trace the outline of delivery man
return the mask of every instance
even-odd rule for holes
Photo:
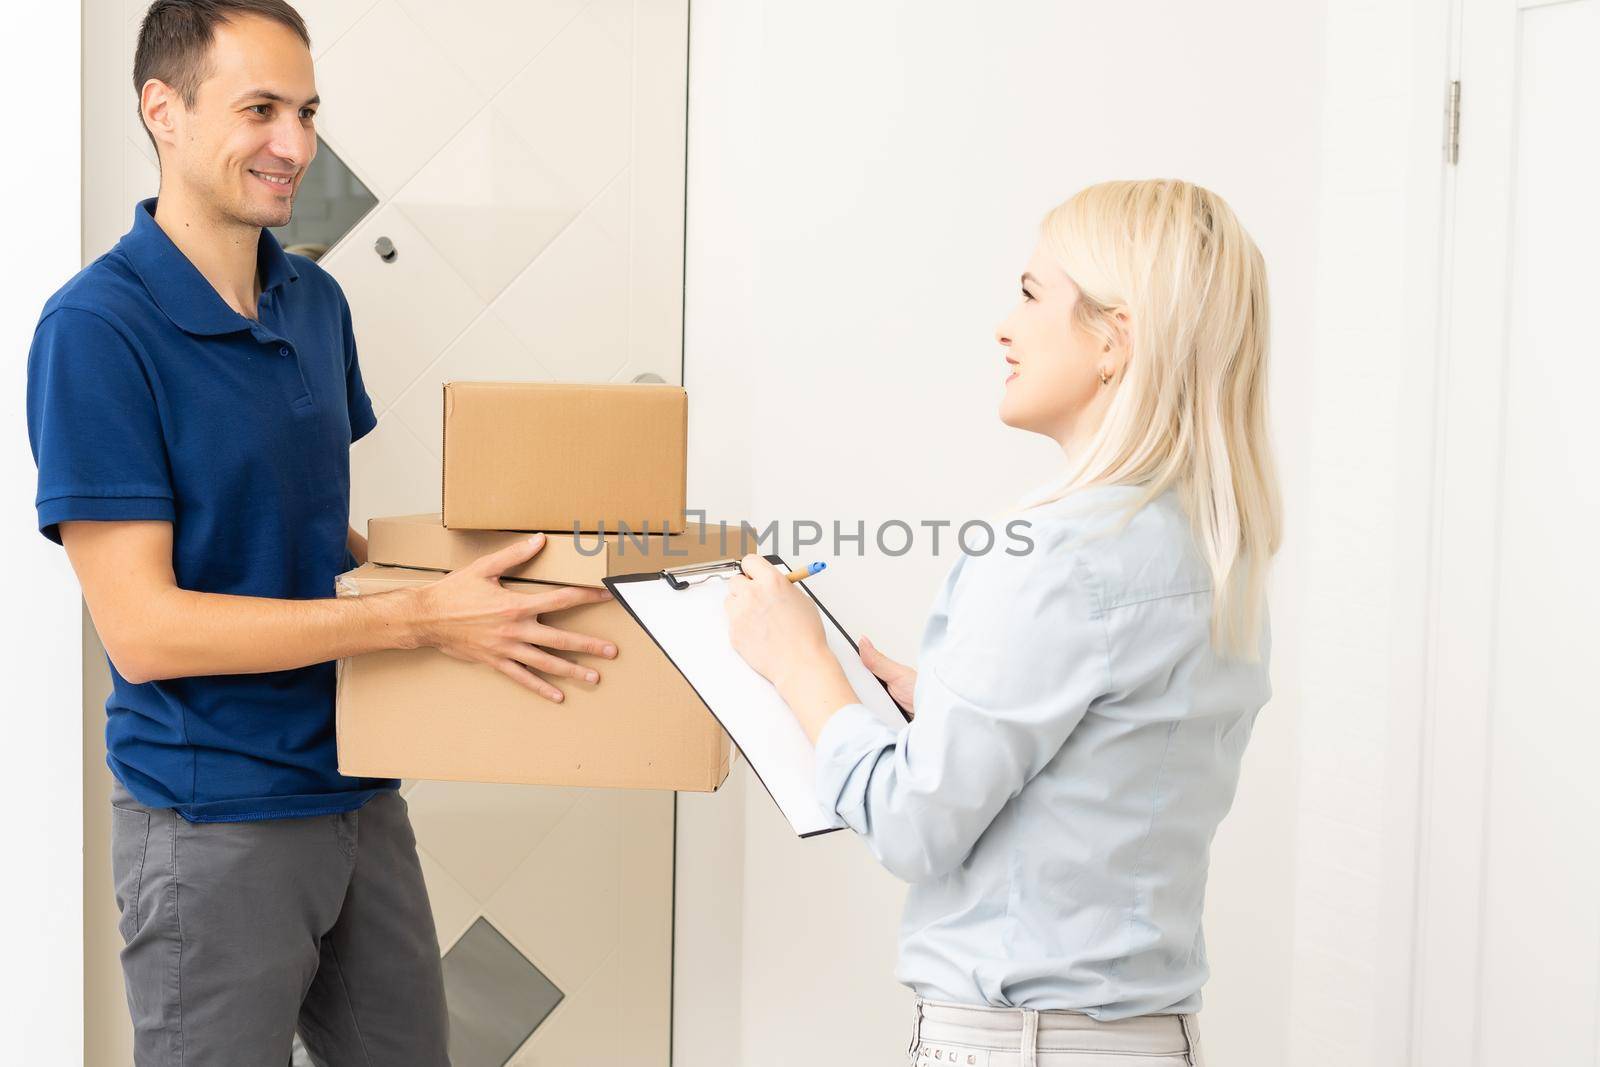
[[[286,254],[265,227],[284,225],[315,150],[316,91],[307,28],[284,0],[156,0],[142,22],[133,74],[142,120],[160,156],[160,195],[135,207],[132,230],[45,303],[28,359],[28,430],[38,469],[38,528],[64,545],[113,668],[106,737],[113,775],[113,875],[126,947],[121,956],[139,1067],[285,1067],[296,1029],[320,1064],[447,1065],[447,1025],[438,944],[405,805],[395,781],[346,777],[336,771],[333,660],[381,649],[428,647],[489,664],[552,701],[562,697],[552,678],[599,679],[558,651],[615,656],[612,644],[541,625],[539,615],[608,598],[604,591],[572,588],[527,597],[502,589],[496,576],[539,552],[541,536],[489,556],[425,588],[334,600],[334,577],[365,557],[365,540],[348,526],[349,446],[376,425],[357,361],[349,307],[334,279],[307,259]]]

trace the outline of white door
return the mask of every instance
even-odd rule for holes
[[[439,504],[440,384],[447,379],[493,378],[582,381],[680,380],[688,10],[685,0],[296,0],[312,36],[322,106],[318,121],[326,155],[301,190],[307,216],[318,167],[343,166],[348,185],[377,204],[320,258],[350,298],[365,378],[379,414],[379,427],[352,452],[352,521],[359,529],[371,515],[437,510]],[[445,958],[456,1067],[665,1065],[670,1057],[674,803],[670,793],[407,782],[406,788]],[[135,200],[156,193],[154,154],[139,125],[131,85],[133,47],[146,0],[88,0],[85,16],[85,255],[92,259],[126,230]],[[86,633],[86,1055],[93,1064],[130,1060],[106,859],[103,651]]]
[[[1600,0],[1466,0],[1461,7],[1459,53],[1461,135],[1448,240],[1440,422],[1432,656],[1412,1062],[1427,1067],[1600,1064],[1600,698],[1588,673],[1600,651],[1600,572],[1594,558],[1600,507],[1600,342],[1592,319],[1600,287],[1600,202],[1593,190],[1600,171],[1595,129],[1600,93],[1591,71],[1600,49]]]

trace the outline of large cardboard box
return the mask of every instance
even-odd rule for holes
[[[545,546],[529,561],[505,572],[505,577],[599,588],[604,577],[686,566],[697,563],[740,557],[756,550],[755,530],[736,523],[687,523],[681,534],[548,534]],[[373,518],[368,522],[368,559],[371,563],[445,571],[454,570],[529,537],[524,531],[446,529],[437,513]]]
[[[600,672],[601,682],[591,685],[568,677],[554,681],[565,695],[560,704],[545,700],[488,666],[454,659],[435,649],[387,650],[341,660],[338,667],[336,728],[339,770],[347,775],[576,786],[715,792],[729,773],[730,739],[679,673],[618,602],[608,601],[541,616],[550,625],[607,638],[619,647],[616,660],[569,652],[561,654]],[[339,577],[339,596],[360,596],[425,585],[443,577],[442,572],[368,564]],[[550,589],[549,585],[507,579],[506,588],[529,593]]]
[[[683,388],[659,384],[605,384],[453,382],[443,386],[443,524],[450,529],[577,531],[630,530],[677,533],[685,528],[687,401]]]

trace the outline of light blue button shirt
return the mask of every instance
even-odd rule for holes
[[[836,712],[817,739],[818,796],[856,831],[888,870],[912,884],[903,921],[897,977],[927,999],[980,1005],[1076,1010],[1105,1021],[1148,1013],[1197,1011],[1208,970],[1201,924],[1210,843],[1235,794],[1240,763],[1256,714],[1270,696],[1265,633],[1259,662],[1221,659],[1210,647],[1211,577],[1174,493],[1144,506],[1121,531],[1105,533],[1137,490],[1112,486],[1088,490],[1029,513],[1033,551],[1009,556],[1001,539],[988,555],[958,558],[938,596],[920,648],[914,721],[896,732],[858,704]]]

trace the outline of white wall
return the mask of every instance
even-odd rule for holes
[[[1112,177],[1179,175],[1219,190],[1236,208],[1267,256],[1273,289],[1275,422],[1291,519],[1274,601],[1276,697],[1260,718],[1236,806],[1217,839],[1207,917],[1214,972],[1202,1021],[1214,1063],[1275,1066],[1289,1059],[1301,640],[1303,631],[1313,373],[1311,362],[1324,51],[1322,7],[1264,2],[950,6],[697,0],[692,11],[686,349],[685,383],[691,392],[691,505],[759,520],[933,518],[989,514],[1053,471],[1053,445],[1006,430],[994,416],[1003,375],[992,326],[1006,312],[1043,211],[1082,185]],[[801,844],[791,839],[758,785],[750,785],[740,820],[723,805],[680,805],[679,920],[740,925],[742,967],[689,976],[680,965],[690,949],[680,926],[678,1063],[758,1065],[890,1063],[905,1045],[909,997],[891,978],[902,891],[847,834]],[[931,557],[925,539],[905,558],[838,559],[826,596],[841,618],[909,661],[935,588],[954,556]],[[703,1014],[736,997],[738,1025],[703,1026]],[[701,858],[688,846],[710,822],[720,845]],[[724,866],[740,858],[726,837],[742,830],[742,880]]]
[[[7,10],[7,30],[0,38],[0,65],[23,94],[7,118],[12,160],[0,182],[6,213],[6,254],[0,258],[0,340],[9,370],[0,387],[6,413],[0,499],[0,547],[7,561],[5,655],[8,824],[6,875],[0,882],[0,915],[6,915],[9,967],[0,992],[0,1029],[13,1062],[66,1064],[80,1060],[82,1043],[82,936],[80,599],[64,554],[36,533],[34,514],[35,474],[25,430],[25,358],[44,299],[80,268],[80,17],[78,4],[30,4]]]

